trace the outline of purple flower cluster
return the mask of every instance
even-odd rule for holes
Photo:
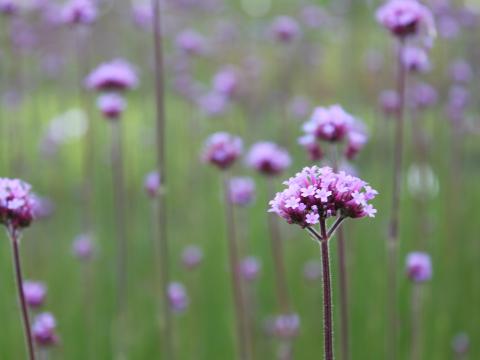
[[[389,89],[381,92],[379,96],[379,103],[380,107],[385,115],[390,116],[396,115],[400,109],[400,97],[397,91]]]
[[[243,141],[238,137],[225,132],[218,132],[211,135],[206,141],[204,146],[203,157],[202,155],[203,160],[212,164],[223,170],[227,169],[236,161],[243,151]]]
[[[291,159],[287,151],[276,144],[271,142],[258,142],[251,147],[246,160],[247,165],[265,175],[272,176],[279,175],[291,165]]]
[[[17,230],[21,228],[28,227],[34,218],[34,208],[35,210],[34,198],[31,193],[31,186],[28,184],[18,179],[0,178],[0,223],[6,226],[11,230]]]
[[[429,59],[428,54],[423,48],[414,46],[408,46],[403,50],[402,55],[402,61],[403,65],[408,71],[413,72],[424,73],[430,71],[431,67]]]
[[[29,281],[25,281],[23,284],[23,291],[26,303],[32,308],[37,308],[43,305],[47,293],[47,289],[44,283],[40,282]]]
[[[184,248],[181,256],[183,265],[189,270],[193,270],[195,268],[199,266],[203,259],[203,252],[201,248],[195,245],[190,245]]]
[[[432,275],[432,268],[430,256],[426,253],[422,252],[413,252],[407,255],[406,262],[406,266],[407,274],[410,279],[415,282],[425,282],[431,279]]]
[[[124,111],[127,105],[126,102],[122,96],[116,93],[108,93],[99,96],[97,100],[97,106],[105,118],[111,120],[118,120]]]
[[[107,62],[100,65],[87,76],[85,83],[86,87],[91,90],[104,91],[122,91],[129,90],[136,87],[138,84],[138,79],[133,66],[126,61],[121,59],[117,59],[110,62]]]
[[[273,22],[271,26],[271,30],[274,38],[278,41],[284,43],[289,43],[293,41],[299,37],[301,33],[300,28],[296,20],[288,16],[278,16]]]
[[[72,251],[74,256],[80,260],[84,261],[88,261],[92,256],[94,252],[94,247],[92,239],[89,234],[79,234],[74,240],[72,246]]]
[[[402,38],[417,35],[423,28],[429,36],[434,33],[434,22],[432,13],[427,7],[415,0],[390,0],[384,4],[377,10],[376,15],[377,21],[394,35]]]
[[[314,167],[307,167],[284,183],[288,187],[281,192],[277,193],[274,199],[269,203],[271,207],[269,211],[277,214],[291,224],[297,224],[304,228],[317,224],[323,219],[338,215],[345,217],[358,218],[367,216],[374,217],[377,211],[368,201],[372,200],[378,193],[365,182],[358,178],[344,172],[334,173],[330,167]]]
[[[145,176],[144,183],[144,188],[148,196],[152,198],[156,197],[159,193],[160,188],[161,184],[160,181],[160,177],[158,171],[151,171]]]
[[[252,178],[248,177],[235,177],[230,180],[229,185],[229,198],[231,203],[235,205],[244,206],[250,205],[253,201],[255,197],[255,183]]]
[[[296,314],[290,314],[286,315],[280,315],[276,317],[273,322],[273,335],[281,339],[291,339],[297,336],[299,331],[300,325],[300,317]]]
[[[303,124],[303,130],[308,134],[314,135],[319,140],[334,142],[343,140],[345,136],[346,136],[350,126],[354,123],[354,119],[352,115],[348,114],[340,105],[334,105],[329,107],[319,107],[315,108],[310,120]]]
[[[56,333],[56,322],[54,316],[50,313],[46,312],[40,314],[35,317],[32,328],[32,334],[35,341],[39,346],[43,347],[50,346],[54,345],[58,343],[58,337]]]
[[[323,151],[316,139],[314,135],[310,134],[305,134],[307,135],[302,136],[298,139],[298,143],[307,151],[309,158],[312,161],[317,161],[322,159],[324,155]]]
[[[181,312],[185,311],[188,305],[189,301],[186,290],[183,284],[176,282],[171,282],[168,287],[168,297],[170,305],[173,311],[177,312]]]
[[[11,16],[13,15],[17,15],[20,11],[20,3],[16,0],[0,0],[0,14]]]
[[[95,22],[97,18],[98,12],[96,4],[91,0],[71,0],[63,6],[61,14],[61,18],[63,23],[71,25],[89,25]]]
[[[253,256],[249,256],[244,258],[241,262],[240,266],[240,270],[243,277],[246,281],[254,281],[258,276],[261,268],[261,264],[257,257]]]
[[[176,47],[182,52],[188,55],[202,55],[205,51],[206,45],[206,41],[204,37],[196,31],[191,29],[185,29],[176,36],[175,43]]]

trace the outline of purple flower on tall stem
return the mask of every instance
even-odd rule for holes
[[[34,198],[32,197],[30,185],[18,179],[0,178],[0,224],[5,225],[12,247],[12,251],[14,268],[18,297],[20,305],[23,324],[29,359],[34,360],[35,356],[26,300],[24,295],[23,280],[21,266],[19,249],[22,230],[30,225],[34,217]]]
[[[192,29],[185,29],[176,36],[175,40],[175,44],[178,49],[184,53],[191,56],[200,55],[204,54],[206,47],[206,41],[204,37],[196,31]]]
[[[156,171],[151,171],[145,176],[144,183],[144,188],[147,194],[150,198],[154,198],[158,196],[160,189],[161,184],[160,181],[160,176],[158,172]]]
[[[250,337],[244,293],[241,280],[240,254],[235,225],[234,208],[230,198],[230,179],[226,170],[231,167],[240,156],[243,149],[242,140],[238,137],[225,132],[218,132],[211,135],[205,142],[202,156],[204,161],[213,165],[223,171],[223,184],[224,200],[228,246],[230,271],[236,318],[236,331],[238,346],[238,355],[240,359],[250,359]]]
[[[398,114],[400,106],[400,98],[398,93],[394,90],[389,89],[381,92],[379,96],[379,103],[380,107],[385,115],[390,116],[395,116]]]
[[[231,203],[236,205],[243,206],[247,206],[251,204],[255,198],[255,183],[252,178],[248,177],[235,177],[230,180],[229,185],[230,199]]]
[[[46,312],[37,315],[34,319],[32,327],[32,331],[36,344],[41,347],[48,347],[53,346],[57,344],[59,340],[58,336],[56,332],[56,321],[54,317],[51,313]]]
[[[413,106],[418,109],[423,110],[435,106],[438,101],[438,93],[436,89],[431,85],[423,82],[419,82],[413,87],[412,92],[413,99],[411,99]]]
[[[254,256],[246,256],[241,262],[241,271],[242,275],[245,280],[250,282],[256,280],[258,276],[261,269],[261,264],[258,258]]]
[[[82,261],[87,261],[91,259],[93,255],[95,248],[90,234],[81,234],[76,236],[72,244],[72,252],[74,256],[78,259]]]
[[[308,121],[302,126],[305,133],[313,135],[319,140],[335,142],[343,140],[347,134],[350,127],[354,123],[354,118],[349,114],[339,105],[335,105],[328,107],[317,107],[314,111],[309,121]]]
[[[409,253],[406,259],[406,268],[407,276],[414,282],[420,283],[425,282],[431,279],[432,275],[432,268],[430,256],[426,253],[422,252],[413,252]]]
[[[296,224],[307,230],[312,237],[319,243],[322,256],[324,323],[324,351],[326,360],[333,360],[333,325],[330,268],[329,251],[329,241],[342,222],[347,218],[375,217],[376,210],[369,202],[377,195],[377,191],[371,188],[367,183],[360,179],[342,172],[336,173],[329,167],[319,168],[315,166],[306,168],[284,183],[287,187],[281,192],[277,193],[275,197],[270,203],[270,211],[278,215],[290,224]],[[327,230],[327,219],[336,217],[332,225]],[[320,229],[316,229],[317,224]]]
[[[41,282],[25,281],[23,284],[23,290],[26,302],[28,306],[34,309],[38,308],[42,306],[45,300],[47,292],[47,288],[45,284]]]
[[[290,43],[298,38],[301,34],[300,26],[296,20],[288,16],[278,16],[273,22],[271,26],[271,31],[274,39],[282,43]]]
[[[404,133],[404,116],[406,81],[407,74],[403,57],[407,39],[412,37],[425,36],[425,41],[430,42],[435,35],[435,27],[432,13],[428,8],[415,0],[390,0],[381,6],[376,13],[377,21],[390,32],[398,40],[397,55],[397,68],[396,91],[399,97],[398,110],[395,114],[396,118],[395,129],[393,169],[392,205],[388,240],[386,244],[388,251],[388,284],[387,301],[389,305],[388,314],[389,327],[387,334],[388,345],[387,350],[387,357],[395,360],[397,352],[396,348],[397,340],[397,286],[398,238],[403,161]]]
[[[423,48],[411,46],[403,48],[402,62],[406,69],[411,72],[423,73],[428,72],[431,68],[431,66],[427,52]]]
[[[222,95],[227,99],[231,99],[239,94],[240,88],[240,75],[238,69],[232,66],[225,66],[217,72],[214,76],[212,80],[212,87],[215,92]]]
[[[152,21],[153,16],[151,7],[146,3],[145,4],[141,3],[137,3],[132,6],[132,17],[134,25],[143,30],[151,29]]]

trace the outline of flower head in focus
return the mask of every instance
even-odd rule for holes
[[[18,179],[0,178],[0,223],[6,226],[10,230],[16,231],[29,226],[34,218],[35,202],[34,196],[32,196],[30,185]]]
[[[319,168],[315,166],[306,168],[283,183],[288,187],[281,192],[277,193],[275,197],[270,203],[270,212],[274,212],[291,224],[296,224],[304,228],[320,223],[320,220],[339,215],[343,217],[358,218],[367,216],[375,217],[377,210],[368,202],[376,197],[378,193],[365,182],[355,176],[349,175],[342,171],[335,173],[328,167]]]

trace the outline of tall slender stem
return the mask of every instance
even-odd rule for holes
[[[22,319],[24,328],[25,339],[27,344],[28,355],[30,360],[35,360],[35,355],[33,342],[27,307],[23,291],[23,279],[20,260],[19,247],[19,240],[18,232],[12,229],[9,233],[12,245],[12,251],[15,274],[16,284],[17,284],[18,298],[20,303]]]
[[[245,306],[245,299],[243,295],[241,278],[240,275],[240,266],[238,246],[236,237],[233,207],[229,199],[229,180],[227,175],[224,175],[224,198],[226,214],[226,218],[228,238],[228,247],[230,268],[234,302],[235,306],[238,343],[238,356],[240,360],[250,359],[250,353],[247,317]]]
[[[411,319],[412,323],[411,328],[411,355],[410,360],[421,360],[421,338],[422,332],[421,325],[422,327],[421,314],[421,291],[422,289],[420,284],[414,283],[413,285],[411,303]]]
[[[324,356],[325,360],[334,360],[333,339],[333,326],[332,303],[331,277],[330,272],[329,245],[329,241],[327,233],[325,229],[325,219],[321,219],[321,235],[322,239],[319,241],[321,253],[322,263],[323,285],[323,304],[324,326]]]
[[[156,110],[156,124],[157,166],[160,179],[161,188],[165,190],[166,178],[166,155],[165,136],[166,128],[164,98],[164,75],[162,35],[161,28],[160,0],[151,0],[153,16],[153,33],[155,68],[155,88]],[[160,268],[160,281],[162,302],[163,324],[162,335],[164,347],[164,354],[166,359],[171,360],[175,358],[173,342],[173,333],[172,316],[168,301],[168,285],[170,277],[169,270],[169,251],[167,235],[167,219],[165,194],[162,190],[158,199],[158,223],[159,229],[158,233]]]
[[[341,324],[340,331],[341,352],[343,360],[349,360],[349,325],[348,302],[348,282],[346,258],[345,236],[343,228],[339,227],[337,236],[338,246],[338,265],[339,277],[340,317]],[[339,166],[338,161],[337,146],[333,144],[332,160],[334,171],[338,171]],[[332,227],[331,232],[333,234],[337,227],[342,222],[343,218],[339,217]],[[332,234],[328,234],[329,238]]]
[[[281,238],[277,220],[277,216],[271,215],[268,217],[268,221],[270,233],[270,241],[272,256],[273,256],[274,270],[275,285],[277,296],[282,313],[287,314],[290,312],[290,305],[285,266],[284,261],[283,242]],[[268,186],[270,195],[274,194],[272,181],[268,178]]]
[[[117,286],[118,296],[117,303],[119,312],[122,313],[126,304],[127,276],[127,246],[125,206],[125,194],[124,175],[122,149],[122,136],[120,120],[114,120],[111,125],[112,129],[111,159],[112,165],[112,175],[115,209],[114,208],[115,224],[117,235],[117,252]]]
[[[387,357],[392,360],[396,359],[397,327],[397,279],[398,245],[398,233],[399,225],[402,176],[402,171],[404,139],[404,116],[405,98],[406,72],[402,62],[402,54],[404,46],[404,39],[399,42],[397,57],[397,90],[399,98],[399,108],[397,113],[395,130],[394,143],[393,178],[391,213],[387,246],[388,255],[387,259],[388,263],[388,291],[387,295],[388,317],[389,322],[387,340]]]

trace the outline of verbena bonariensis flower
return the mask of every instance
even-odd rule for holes
[[[35,341],[39,346],[44,347],[51,346],[57,344],[59,339],[56,333],[56,321],[54,317],[51,313],[46,312],[38,315],[34,318],[32,329],[32,334]]]
[[[111,120],[118,120],[121,116],[127,106],[126,102],[122,96],[116,93],[106,93],[108,94],[103,94],[98,97],[97,102],[97,106],[100,111],[105,118]]]
[[[400,108],[400,98],[397,91],[388,89],[390,90],[385,90],[380,93],[379,98],[379,104],[381,108],[385,115],[390,116],[395,115],[399,112]]]
[[[25,281],[22,286],[24,295],[25,296],[25,300],[28,306],[32,308],[37,308],[43,305],[47,293],[47,289],[44,283],[40,282],[29,281]]]
[[[248,281],[254,281],[258,276],[261,268],[261,264],[257,257],[253,256],[248,256],[241,261],[240,267],[240,271],[242,275],[243,278]]]
[[[424,73],[430,71],[431,67],[428,55],[426,51],[422,48],[414,46],[409,46],[404,48],[402,54],[402,59],[403,65],[408,71],[413,72]]]
[[[197,103],[200,108],[207,116],[211,117],[215,117],[223,115],[227,111],[229,107],[229,102],[228,98],[224,95],[218,92],[214,91],[210,91],[203,95],[198,97]]]
[[[72,246],[72,251],[74,256],[80,260],[87,261],[91,259],[94,252],[94,247],[92,237],[88,234],[79,234],[74,240]]]
[[[175,40],[175,44],[178,49],[184,53],[188,55],[201,55],[205,53],[206,47],[206,40],[201,34],[196,31],[192,29],[185,29],[176,36]]]
[[[343,140],[354,121],[353,115],[348,114],[340,105],[333,105],[329,107],[316,107],[310,119],[303,126],[303,130],[308,134],[314,135],[317,139],[327,141],[334,142]]]
[[[85,82],[86,87],[91,90],[104,91],[122,91],[134,88],[138,85],[138,80],[136,72],[131,64],[124,60],[120,59],[117,59],[110,62],[106,62],[101,64],[88,75]]]
[[[202,157],[204,161],[208,162],[223,170],[229,168],[240,156],[243,150],[243,143],[240,137],[235,136],[225,132],[218,132],[209,136],[205,143]]]
[[[422,82],[415,85],[412,90],[412,97],[413,95],[412,103],[416,108],[423,109],[434,106],[438,100],[438,94],[436,89],[432,85]]]
[[[252,146],[247,156],[246,162],[248,166],[265,175],[272,176],[279,175],[290,166],[291,162],[290,156],[286,150],[274,143],[270,142],[258,142]]]
[[[188,305],[189,301],[186,290],[183,284],[176,282],[171,282],[168,287],[168,297],[170,305],[173,311],[177,312],[181,312],[185,311]]]
[[[255,198],[255,183],[252,178],[248,177],[235,177],[229,180],[229,198],[231,202],[236,205],[242,206],[246,206],[251,204]]]
[[[430,256],[426,253],[422,252],[412,252],[407,255],[406,262],[406,268],[407,274],[410,279],[415,282],[425,282],[431,279],[432,275],[432,268]]]
[[[17,15],[20,11],[20,2],[17,0],[0,0],[0,14],[11,16],[13,15]]]
[[[272,34],[277,41],[285,43],[289,43],[298,38],[301,33],[300,28],[296,20],[288,16],[279,16],[272,22],[271,28]]]
[[[151,28],[153,15],[151,5],[147,3],[135,3],[132,7],[132,17],[134,25],[143,30],[147,30]]]
[[[95,22],[97,18],[98,13],[97,6],[94,1],[90,0],[71,0],[63,6],[61,13],[61,18],[63,23],[71,25],[89,25]]]
[[[274,212],[291,224],[297,224],[303,228],[318,224],[320,220],[339,215],[344,218],[359,218],[367,216],[374,217],[377,211],[368,201],[372,200],[378,193],[362,180],[344,172],[334,173],[330,167],[314,167],[307,167],[284,183],[288,187],[281,192],[277,193],[275,197],[271,202],[269,212]]]
[[[349,130],[347,138],[347,146],[344,153],[346,158],[350,160],[354,159],[358,153],[362,150],[368,141],[368,136],[366,132],[362,130],[358,129],[359,130]]]
[[[452,63],[449,68],[449,75],[453,82],[460,83],[468,83],[472,80],[473,76],[473,71],[471,65],[466,61],[462,59],[458,59]]]
[[[50,217],[53,213],[55,209],[55,205],[51,199],[33,194],[34,199],[33,204],[33,217],[38,220],[43,219]]]
[[[161,185],[160,178],[158,171],[151,171],[145,176],[144,183],[144,188],[148,196],[152,198],[156,197],[159,193]]]
[[[281,339],[291,339],[297,336],[299,331],[300,325],[300,317],[296,314],[284,314],[275,317],[273,324],[273,335]]]
[[[316,140],[315,136],[311,134],[306,134],[299,138],[298,141],[299,144],[304,147],[304,148],[307,152],[311,161],[317,161],[322,159],[324,155],[324,153],[318,142]]]
[[[425,31],[427,36],[433,36],[435,32],[433,16],[430,10],[425,6],[415,0],[390,0],[384,4],[376,11],[376,20],[394,35],[402,38],[419,34],[421,31]]]
[[[203,253],[202,249],[198,246],[194,245],[190,245],[186,247],[185,247],[183,251],[181,256],[183,265],[189,270],[191,270],[199,266],[203,259]]]
[[[229,99],[233,98],[234,96],[238,94],[240,87],[240,77],[239,70],[232,66],[225,66],[217,72],[214,76],[212,80],[212,87],[214,91],[224,96]]]
[[[16,231],[29,226],[34,218],[34,198],[32,195],[30,185],[18,179],[0,178],[0,223],[6,226],[11,231]]]

